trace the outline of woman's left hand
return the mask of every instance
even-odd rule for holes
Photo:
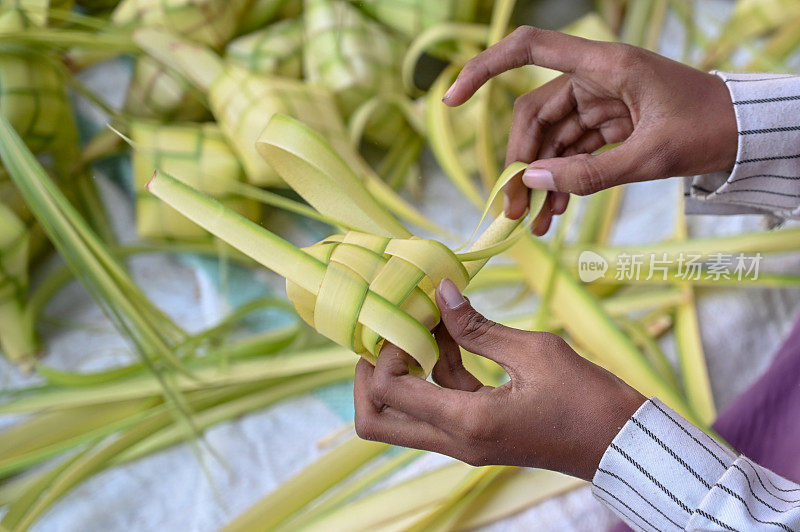
[[[361,438],[443,453],[473,465],[499,464],[543,468],[559,471],[588,480],[592,478],[603,454],[617,433],[644,401],[644,397],[617,377],[575,353],[563,339],[553,334],[512,329],[488,320],[478,313],[451,282],[445,279],[437,289],[436,299],[442,315],[442,322],[434,331],[441,355],[432,373],[438,386],[411,374],[408,366],[415,364],[411,357],[392,345],[385,345],[375,366],[363,359],[357,365],[355,383],[355,425]],[[497,388],[485,386],[463,367],[459,346],[495,361],[507,371],[510,381]]]

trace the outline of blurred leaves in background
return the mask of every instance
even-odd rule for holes
[[[328,261],[348,229],[403,239],[414,233],[460,243],[467,235],[453,235],[422,215],[413,199],[424,176],[419,162],[430,153],[468,204],[484,209],[502,167],[514,98],[552,79],[556,73],[531,65],[500,76],[459,109],[446,108],[439,100],[467,59],[523,23],[555,21],[564,31],[592,39],[619,40],[657,50],[668,19],[683,25],[682,59],[700,68],[788,71],[800,41],[800,8],[789,0],[739,0],[717,34],[697,25],[691,0],[596,0],[565,19],[563,2],[384,0],[84,0],[70,1],[2,0],[0,11],[0,351],[22,371],[35,372],[42,384],[3,393],[0,414],[22,416],[0,436],[0,530],[26,530],[67,493],[89,477],[178,443],[191,442],[199,460],[221,460],[202,438],[204,429],[353,376],[354,351],[376,354],[382,333],[359,328],[358,341],[341,348],[322,336],[355,338],[338,319],[324,326],[314,320],[314,302],[303,312],[302,276],[288,289],[301,315],[285,298],[257,297],[232,310],[219,324],[189,334],[154,304],[130,276],[127,260],[141,254],[191,254],[250,267],[271,262],[272,214],[278,209],[326,223],[334,236],[303,252],[286,241],[287,253],[307,254],[294,265]],[[695,309],[695,287],[709,283],[670,276],[664,281],[611,280],[583,284],[574,268],[578,253],[589,248],[610,262],[627,251],[610,241],[625,190],[620,187],[586,198],[574,198],[554,239],[542,240],[521,232],[490,253],[459,256],[469,273],[472,293],[514,286],[521,295],[536,294],[539,306],[507,321],[516,327],[546,329],[563,335],[579,353],[613,371],[645,393],[657,394],[700,426],[708,426],[716,416]],[[486,524],[584,484],[556,473],[508,468],[473,468],[457,462],[386,487],[387,477],[424,454],[346,438],[343,442],[231,523],[230,530],[459,530]],[[57,370],[36,360],[42,346],[36,332],[47,304],[73,277],[82,283],[138,357],[136,362],[92,374]],[[139,243],[118,243],[95,182],[93,163],[130,149]],[[779,254],[798,251],[798,228],[694,240],[681,222],[671,239],[639,247],[677,255],[681,252]],[[213,236],[224,223],[192,223],[144,188],[156,172],[179,191],[188,186],[239,213],[248,234],[229,224],[232,248],[254,249],[263,243],[262,258],[244,256]],[[132,56],[129,91],[118,109],[83,83],[78,73],[121,55]],[[385,322],[408,312],[430,328],[437,318],[435,307],[415,315],[410,300],[430,298],[432,275],[425,274],[406,285],[387,283],[396,304],[366,318]],[[95,106],[115,128],[80,142],[73,103],[79,97]],[[502,383],[506,375],[495,364],[465,353],[465,364],[488,385]],[[287,116],[300,124],[281,131],[259,153],[257,143],[275,115]],[[797,287],[800,274],[768,274],[739,286]],[[284,317],[254,331],[243,325],[265,311]],[[384,247],[351,268],[390,263]],[[672,364],[658,340],[673,335],[679,364]],[[430,247],[425,257],[447,248],[433,240],[417,239]],[[476,273],[487,257],[501,253],[506,256]]]

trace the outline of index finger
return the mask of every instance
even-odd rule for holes
[[[408,372],[408,356],[394,345],[388,344],[381,351],[373,376],[374,381],[373,390],[376,395],[372,400],[384,404],[451,433],[458,428],[463,411],[474,401],[475,393],[440,387]]]
[[[554,31],[525,26],[521,26],[506,37],[468,61],[456,80],[446,94],[444,101],[448,106],[458,106],[469,100],[474,93],[490,79],[508,70],[531,64],[553,69],[565,73],[576,72],[587,59],[586,55],[589,48],[597,44],[597,42]]]

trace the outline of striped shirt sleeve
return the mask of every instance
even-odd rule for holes
[[[709,530],[777,530],[800,531],[800,486],[777,475],[734,453],[677,414],[656,398],[651,398],[643,404],[617,435],[603,456],[593,480],[593,494],[636,531]]]
[[[714,71],[726,84],[732,97],[738,129],[738,142],[737,159],[732,171],[693,176],[685,181],[686,214],[738,214],[755,213],[770,214],[783,219],[800,218],[800,76],[783,74],[745,73],[731,73]]]

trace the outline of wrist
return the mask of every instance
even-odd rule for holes
[[[737,120],[731,95],[726,82],[716,75],[710,74],[711,80],[710,86],[711,92],[709,101],[713,103],[712,117],[716,117],[712,126],[716,138],[714,154],[714,166],[713,171],[728,171],[732,169],[736,161],[739,137]]]
[[[577,476],[587,481],[591,481],[604,454],[616,436],[647,398],[620,379],[613,377],[614,384],[597,397],[593,405],[587,409],[586,426],[584,433],[584,456]]]

